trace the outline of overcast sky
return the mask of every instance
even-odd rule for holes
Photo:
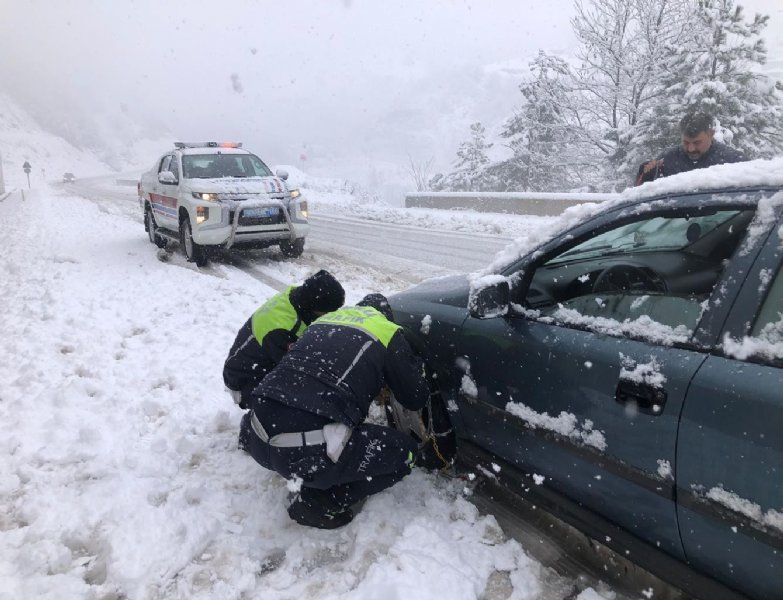
[[[518,0],[427,0],[391,1],[360,0],[212,1],[163,2],[159,0],[89,1],[0,0],[0,87],[24,107],[55,122],[86,128],[84,118],[139,120],[168,127],[176,137],[192,139],[239,139],[272,163],[289,163],[316,171],[330,165],[405,164],[408,153],[418,161],[433,157],[437,166],[448,168],[459,141],[467,138],[469,123],[479,119],[491,127],[503,121],[519,101],[517,87],[523,66],[538,49],[565,55],[575,47],[569,19],[573,12],[573,0],[522,1]],[[767,34],[771,58],[783,59],[783,0],[747,0],[743,6],[773,15]],[[152,135],[157,127],[146,126],[138,135]]]

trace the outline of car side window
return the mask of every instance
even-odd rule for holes
[[[176,181],[179,181],[179,170],[178,161],[176,156],[172,155],[170,158],[169,169],[174,175]]]
[[[169,169],[169,168],[171,160],[171,155],[166,155],[162,160],[160,164],[159,173],[170,170]]]
[[[665,343],[687,342],[693,334],[722,271],[743,237],[754,211],[750,210],[714,210],[694,216],[660,215],[627,220],[618,226],[603,229],[556,252],[536,268],[523,300],[528,316],[559,325],[595,330],[614,335],[627,335]]]
[[[773,280],[751,332],[751,336],[772,345],[780,345],[780,354],[783,358],[783,269],[779,268]]]

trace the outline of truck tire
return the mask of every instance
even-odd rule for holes
[[[280,243],[280,248],[283,255],[289,258],[296,258],[302,255],[304,248],[305,238],[296,238],[293,242],[285,240]]]
[[[158,229],[152,211],[148,204],[145,209],[145,229],[147,230],[150,242],[154,244],[159,248],[165,248],[167,245],[167,239],[163,237],[158,233]]]
[[[194,262],[198,267],[202,267],[206,265],[208,261],[205,248],[194,241],[192,235],[192,228],[189,220],[186,216],[180,219],[180,239],[184,253],[188,262]]]

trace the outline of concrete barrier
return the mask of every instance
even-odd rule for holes
[[[588,202],[600,202],[616,198],[615,194],[583,193],[557,193],[509,192],[505,193],[485,192],[412,192],[405,195],[405,207],[418,207],[455,210],[466,209],[484,212],[522,214],[542,216],[555,216],[560,214],[568,207]]]

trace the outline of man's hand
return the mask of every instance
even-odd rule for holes
[[[651,160],[644,164],[643,169],[643,173],[646,175],[651,171],[658,168],[663,166],[663,159],[656,160]]]

